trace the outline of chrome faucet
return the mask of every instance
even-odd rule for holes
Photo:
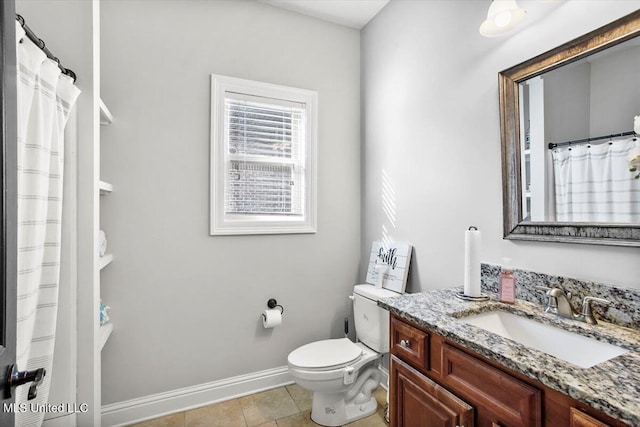
[[[543,286],[535,286],[536,289],[544,291],[548,298],[546,307],[544,311],[548,313],[552,313],[562,317],[579,321],[594,325],[597,323],[592,310],[591,303],[593,302],[610,306],[611,302],[605,299],[588,296],[583,299],[581,312],[579,313],[574,309],[570,301],[571,293],[566,293],[561,289],[555,287],[551,288]]]

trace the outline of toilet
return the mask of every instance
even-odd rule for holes
[[[354,287],[352,299],[354,308],[355,328],[359,342],[354,343],[347,338],[323,340],[304,345],[291,352],[288,357],[288,370],[298,385],[313,392],[311,418],[316,423],[325,426],[341,426],[377,412],[377,402],[373,393],[380,383],[381,377],[378,365],[383,354],[389,352],[389,312],[379,307],[376,302],[381,298],[400,295],[395,292],[368,284],[361,284]]]

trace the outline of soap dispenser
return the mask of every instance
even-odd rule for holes
[[[515,289],[516,285],[510,258],[503,258],[503,263],[500,274],[499,287],[499,300],[504,303],[514,304],[515,300]]]

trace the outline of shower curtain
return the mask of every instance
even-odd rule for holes
[[[628,152],[635,144],[633,138],[596,145],[581,145],[568,148],[558,148],[552,152],[555,187],[556,219],[561,222],[589,222],[634,223],[640,222],[640,180],[635,180],[629,171],[626,156]]]
[[[51,380],[57,313],[61,244],[64,130],[70,112],[80,92],[71,78],[61,73],[56,63],[48,59],[44,53],[26,37],[23,28],[17,23],[17,50],[18,68],[17,79],[18,101],[18,223],[17,340],[17,365],[20,370],[30,370],[44,367],[47,373],[38,390],[37,398],[28,403],[46,404]],[[41,426],[44,416],[44,412],[16,412],[16,426]],[[17,388],[16,403],[27,402],[28,385]]]

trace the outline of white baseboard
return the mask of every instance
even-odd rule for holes
[[[152,419],[166,415],[224,401],[293,383],[293,379],[290,375],[286,366],[184,388],[107,405],[102,407],[101,415],[102,425],[106,427],[117,427]],[[381,366],[379,366],[382,376],[381,383],[382,387],[388,390],[389,374],[388,370]]]
[[[122,426],[155,418],[223,401],[290,384],[294,382],[288,371],[287,366],[276,368],[198,385],[152,395],[107,405],[102,407],[101,416],[102,425],[106,427]]]

